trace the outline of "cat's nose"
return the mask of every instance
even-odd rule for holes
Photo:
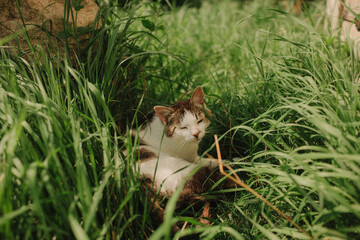
[[[199,137],[200,132],[197,132],[192,134],[197,140]]]

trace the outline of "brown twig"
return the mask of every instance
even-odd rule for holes
[[[313,237],[297,224],[289,217],[286,215],[275,206],[250,187],[242,181],[239,177],[233,170],[230,166],[226,165],[225,165],[235,176],[235,178],[224,171],[224,163],[223,165],[220,149],[217,135],[214,135],[216,147],[219,166],[220,173],[222,174],[236,183],[254,195],[274,210],[294,226],[309,237],[311,239],[313,239]]]

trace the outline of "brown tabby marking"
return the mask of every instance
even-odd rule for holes
[[[144,148],[141,148],[136,150],[137,156],[138,156],[140,161],[143,162],[147,160],[149,160],[153,158],[155,158],[158,156],[155,153],[149,150]]]

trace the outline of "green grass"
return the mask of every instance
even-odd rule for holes
[[[52,54],[50,58],[46,49],[38,46],[31,47],[29,55],[1,48],[0,71],[0,239],[165,239],[197,233],[201,239],[308,239],[305,235],[250,193],[241,188],[211,192],[223,199],[212,205],[213,225],[195,228],[199,213],[190,209],[175,209],[176,195],[169,200],[164,224],[158,226],[151,221],[149,207],[139,185],[138,177],[134,164],[137,156],[130,154],[125,158],[120,152],[121,148],[133,153],[134,145],[123,135],[157,104],[169,104],[197,86],[202,85],[207,96],[207,105],[212,111],[211,127],[201,146],[201,152],[208,151],[215,157],[213,134],[221,135],[221,151],[224,158],[233,159],[233,166],[246,183],[286,214],[316,239],[356,239],[360,237],[360,138],[359,61],[349,49],[350,42],[342,43],[337,35],[323,28],[325,19],[323,2],[313,2],[309,10],[296,17],[283,11],[283,5],[276,1],[203,1],[201,8],[174,7],[169,10],[146,1],[121,10],[113,3],[102,6],[98,16],[100,28],[91,28],[87,46],[75,46],[75,56],[62,57]],[[189,220],[189,228],[173,237],[170,233],[172,223]]]

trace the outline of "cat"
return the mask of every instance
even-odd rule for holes
[[[134,137],[137,133],[140,140],[140,144],[137,149],[138,159],[137,164],[142,182],[143,189],[148,191],[150,200],[159,214],[157,220],[162,221],[164,212],[164,208],[160,201],[161,197],[169,198],[178,189],[189,174],[192,171],[201,164],[201,168],[194,175],[187,179],[178,199],[179,206],[184,202],[188,204],[194,202],[198,195],[209,190],[211,186],[211,182],[209,178],[214,182],[221,178],[220,174],[216,171],[212,172],[219,164],[207,158],[201,158],[198,154],[199,143],[205,135],[206,129],[210,123],[211,111],[206,107],[203,89],[199,86],[194,91],[190,99],[184,100],[176,103],[169,107],[161,106],[155,106],[154,111],[147,124],[143,125],[140,130],[133,130]],[[203,217],[210,217],[207,206],[203,213]]]

